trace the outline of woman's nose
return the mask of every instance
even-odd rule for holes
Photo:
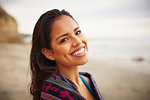
[[[77,46],[81,44],[82,42],[82,41],[79,37],[75,36],[73,39],[72,45],[75,46]]]

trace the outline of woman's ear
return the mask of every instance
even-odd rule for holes
[[[53,55],[52,51],[46,48],[43,48],[42,47],[41,52],[46,58],[51,60],[55,60],[53,56]]]

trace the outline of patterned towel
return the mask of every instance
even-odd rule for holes
[[[41,100],[85,100],[85,99],[79,92],[77,87],[72,81],[65,77],[60,75],[61,74],[55,73],[46,80],[45,80],[41,93]],[[102,96],[101,96],[97,86],[93,78],[89,73],[81,72],[78,74],[83,75],[87,77],[91,80],[92,84],[92,88],[94,92],[94,96],[96,100],[102,100]]]

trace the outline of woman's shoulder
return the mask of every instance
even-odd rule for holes
[[[60,77],[62,76],[60,76],[56,73],[51,75],[44,81],[44,82],[42,90],[46,90],[45,89],[47,90],[47,88],[51,88],[53,85],[53,88],[56,84],[57,86],[58,87],[64,87],[65,89],[66,84],[65,86],[64,80]]]
[[[93,75],[88,72],[79,72],[79,74],[83,76],[87,82],[90,81],[94,80],[93,76],[91,76]]]
[[[91,87],[93,90],[95,94],[95,96],[98,100],[102,100],[102,97],[100,93],[97,85],[96,82],[93,77],[92,74],[91,74],[88,72],[81,72],[78,74],[82,75],[87,82]]]
[[[90,86],[91,84],[91,79],[92,75],[88,72],[81,72],[78,74],[82,75],[82,76],[86,81]]]
[[[52,75],[46,80],[45,81],[42,88],[41,93],[41,98],[52,99],[57,99],[55,100],[59,99],[63,99],[66,98],[68,100],[77,100],[74,98],[79,97],[81,100],[81,98],[80,94],[78,94],[73,87],[71,87],[68,83],[64,81],[62,77],[59,75],[55,74],[53,75]]]
[[[52,99],[58,100],[64,97],[64,96],[69,97],[70,97],[70,93],[69,92],[66,88],[67,88],[65,84],[60,80],[58,79],[56,75],[53,75],[49,76],[49,78],[45,80],[43,86],[42,85],[41,95],[41,99],[48,99],[52,100],[50,99],[54,100]]]

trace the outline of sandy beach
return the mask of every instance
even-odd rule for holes
[[[148,67],[149,65],[150,67],[150,62],[139,62],[135,61],[131,62],[124,62],[120,61],[112,60],[95,59],[90,57],[89,62],[89,63],[83,66],[80,66],[80,70],[90,72],[94,77],[101,93],[104,99],[105,100],[150,100],[150,73]],[[29,44],[18,44],[0,43],[0,100],[31,100],[31,97],[29,93],[28,83],[30,82],[29,62],[29,58],[31,45]]]

